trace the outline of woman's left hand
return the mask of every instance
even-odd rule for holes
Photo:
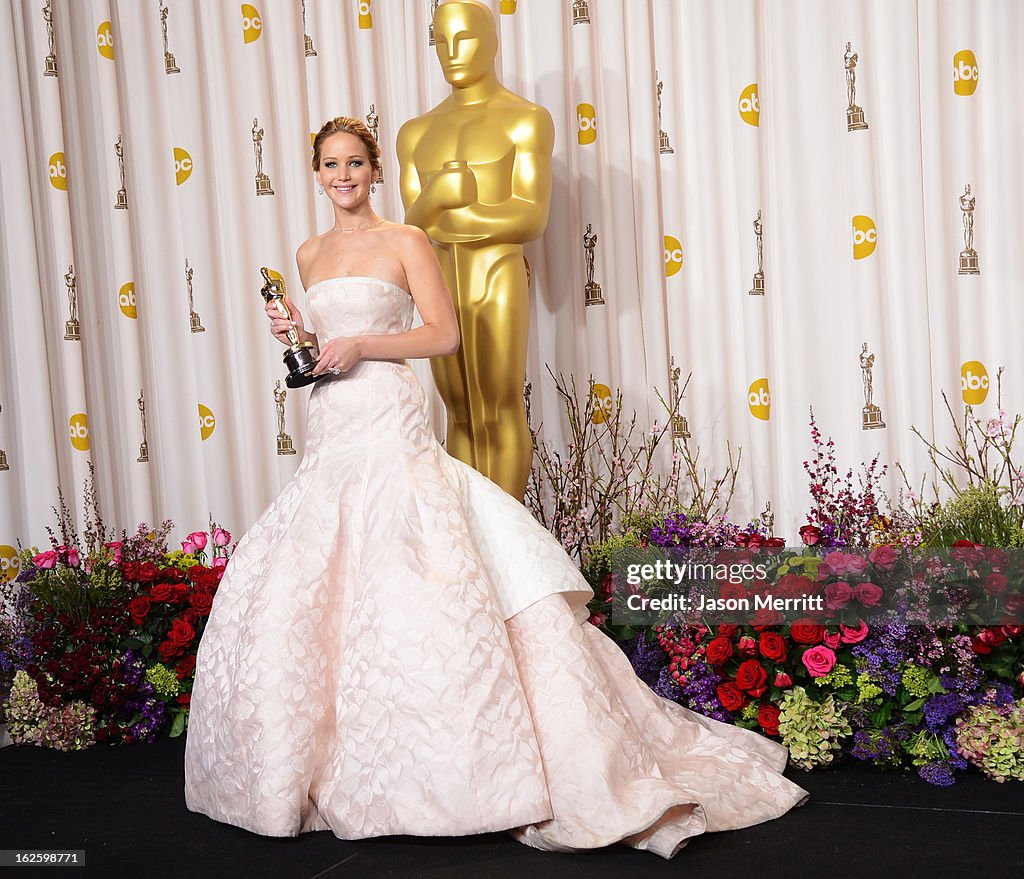
[[[362,358],[361,341],[356,337],[341,337],[329,341],[321,348],[319,358],[312,374],[317,375],[327,372],[343,373],[354,367]]]

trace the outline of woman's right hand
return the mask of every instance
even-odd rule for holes
[[[301,313],[286,293],[284,301],[291,316],[290,320],[284,318],[277,306],[276,301],[270,301],[266,303],[265,310],[271,322],[271,333],[277,340],[286,345],[291,345],[287,335],[289,330],[295,329],[301,341],[307,335]]]

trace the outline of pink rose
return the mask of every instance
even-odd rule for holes
[[[607,620],[607,614],[602,612],[597,612],[590,615],[588,622],[598,627],[604,624]]]
[[[220,547],[227,546],[231,541],[231,535],[229,531],[218,526],[213,529],[213,534],[212,536],[214,545]]]
[[[80,554],[77,548],[69,548],[67,555],[67,562],[69,566],[78,568],[81,563],[81,559]]]
[[[836,575],[841,575],[845,573],[849,570],[849,560],[854,557],[839,551],[834,551],[825,555],[823,559],[823,563],[819,569],[819,577],[830,573]]]
[[[120,563],[122,558],[122,542],[118,541],[116,542],[109,542],[104,544],[104,548],[108,550],[112,555],[110,566],[113,566]]]
[[[866,607],[870,607],[877,606],[881,601],[883,592],[880,586],[870,582],[858,583],[854,590],[855,597],[860,604]]]
[[[860,555],[849,555],[847,559],[847,573],[856,574],[862,574],[867,570],[868,564],[868,560],[864,557]]]
[[[840,625],[840,633],[842,642],[846,644],[855,644],[864,640],[868,633],[869,629],[867,624],[861,619],[856,626]]]
[[[806,650],[802,657],[802,661],[812,677],[822,677],[828,674],[836,664],[836,656],[833,650],[823,645],[817,645]]]
[[[223,571],[226,567],[228,563],[228,558],[224,556],[220,556],[212,560],[212,568],[216,571]]]
[[[878,567],[885,569],[891,569],[895,563],[899,556],[899,552],[892,546],[885,545],[874,548],[869,555],[869,560]]]
[[[39,554],[33,557],[32,561],[34,566],[39,569],[48,570],[55,567],[58,559],[57,551],[51,550]]]
[[[187,535],[186,539],[195,545],[198,550],[204,550],[208,541],[208,536],[206,532],[197,531]]]
[[[826,606],[831,609],[839,609],[846,606],[853,596],[854,591],[847,582],[841,581],[825,585]]]
[[[197,552],[198,548],[195,543],[190,540],[186,540],[181,542],[181,547],[183,553],[191,555]]]
[[[838,647],[841,642],[841,636],[839,632],[831,633],[826,632],[823,637],[823,643],[828,647],[834,650]]]

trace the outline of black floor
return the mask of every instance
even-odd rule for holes
[[[759,826],[695,839],[671,861],[619,846],[579,855],[544,854],[521,845],[502,833],[476,837],[428,839],[400,837],[347,843],[324,831],[287,839],[264,838],[186,811],[183,795],[183,738],[150,745],[99,747],[69,754],[23,746],[0,749],[0,849],[85,849],[86,868],[60,868],[63,876],[246,879],[335,879],[339,877],[437,877],[514,877],[518,879],[688,876],[758,879],[798,877],[918,877],[1024,876],[1024,784],[1013,782],[999,785],[971,771],[950,789],[934,788],[910,773],[883,773],[858,764],[830,771],[787,773],[813,795],[810,803],[780,819]],[[9,868],[3,874],[32,876],[56,873],[55,868]]]

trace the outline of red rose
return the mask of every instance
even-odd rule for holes
[[[734,624],[722,624],[717,627],[718,634],[725,637],[730,638],[734,637],[738,631],[738,626]]]
[[[793,623],[790,630],[790,636],[795,643],[811,645],[820,643],[824,634],[825,630],[824,626],[815,622],[811,619],[806,617],[798,620]]]
[[[177,702],[182,705],[189,706],[190,702],[191,695],[189,692],[184,694],[180,694],[177,698]]]
[[[721,598],[727,600],[732,599],[741,600],[747,598],[747,592],[742,584],[726,582],[721,585],[719,592]]]
[[[151,601],[149,597],[143,595],[133,598],[128,604],[128,610],[131,616],[132,622],[137,626],[142,625],[151,607]]]
[[[149,594],[155,602],[168,602],[174,599],[175,594],[175,590],[173,585],[166,583],[159,583],[151,587]]]
[[[179,680],[189,677],[194,673],[196,662],[196,658],[194,654],[190,654],[181,659],[178,663],[175,670],[176,676]]]
[[[769,660],[779,662],[784,661],[786,654],[786,643],[784,638],[776,632],[762,632],[759,641],[759,648],[762,656]]]
[[[846,606],[853,596],[854,592],[849,583],[842,581],[830,583],[825,586],[826,606],[831,609],[840,609]]]
[[[183,645],[178,645],[171,641],[162,641],[158,648],[158,652],[162,661],[169,662],[175,656],[181,653],[183,649]]]
[[[192,589],[188,584],[182,583],[176,583],[172,585],[173,595],[173,600],[176,602],[182,602],[187,600],[192,593]]]
[[[972,649],[974,653],[984,655],[991,653],[992,648],[977,637],[972,639]]]
[[[191,607],[198,613],[204,616],[209,614],[212,607],[213,599],[209,593],[201,592],[196,592],[191,595],[190,600]]]
[[[784,547],[786,543],[785,539],[781,537],[770,537],[765,541],[765,546],[771,548],[777,548]]]
[[[184,646],[190,643],[195,637],[195,630],[189,623],[182,619],[176,619],[172,621],[172,626],[167,635],[168,639],[177,645]]]
[[[816,545],[819,542],[821,535],[820,529],[810,524],[802,526],[799,530],[799,534],[804,544],[810,546]]]
[[[738,711],[746,704],[747,698],[735,684],[731,682],[726,682],[717,687],[716,692],[720,702],[726,710],[733,711]]]
[[[978,634],[978,640],[990,647],[996,647],[1006,643],[1007,637],[1000,628],[986,628]]]
[[[983,584],[984,591],[991,596],[995,596],[1004,593],[1008,586],[1008,578],[1003,574],[998,572],[990,574],[984,579]]]
[[[779,717],[781,712],[778,707],[770,703],[766,703],[760,706],[758,714],[758,722],[767,735],[776,736],[779,734]]]
[[[865,607],[871,607],[876,606],[881,602],[883,592],[880,586],[870,582],[858,583],[854,590],[854,594],[858,602]]]
[[[710,641],[707,646],[705,655],[708,663],[714,666],[720,666],[729,660],[733,654],[733,644],[729,638],[722,636],[718,636]]]
[[[158,567],[151,561],[146,561],[139,566],[137,570],[137,580],[144,582],[150,582],[156,579],[160,574]]]
[[[899,551],[893,547],[888,545],[885,545],[874,548],[869,554],[868,558],[876,566],[887,570],[892,568],[899,556]]]
[[[774,686],[780,688],[787,688],[793,685],[792,679],[786,672],[778,672],[773,683]]]
[[[767,674],[764,668],[758,660],[754,659],[750,659],[741,663],[737,671],[735,684],[742,690],[749,691],[765,686],[767,681]]]
[[[782,624],[784,620],[784,616],[781,612],[770,607],[760,607],[753,615],[750,619],[750,625],[759,631],[766,627],[777,626]]]

